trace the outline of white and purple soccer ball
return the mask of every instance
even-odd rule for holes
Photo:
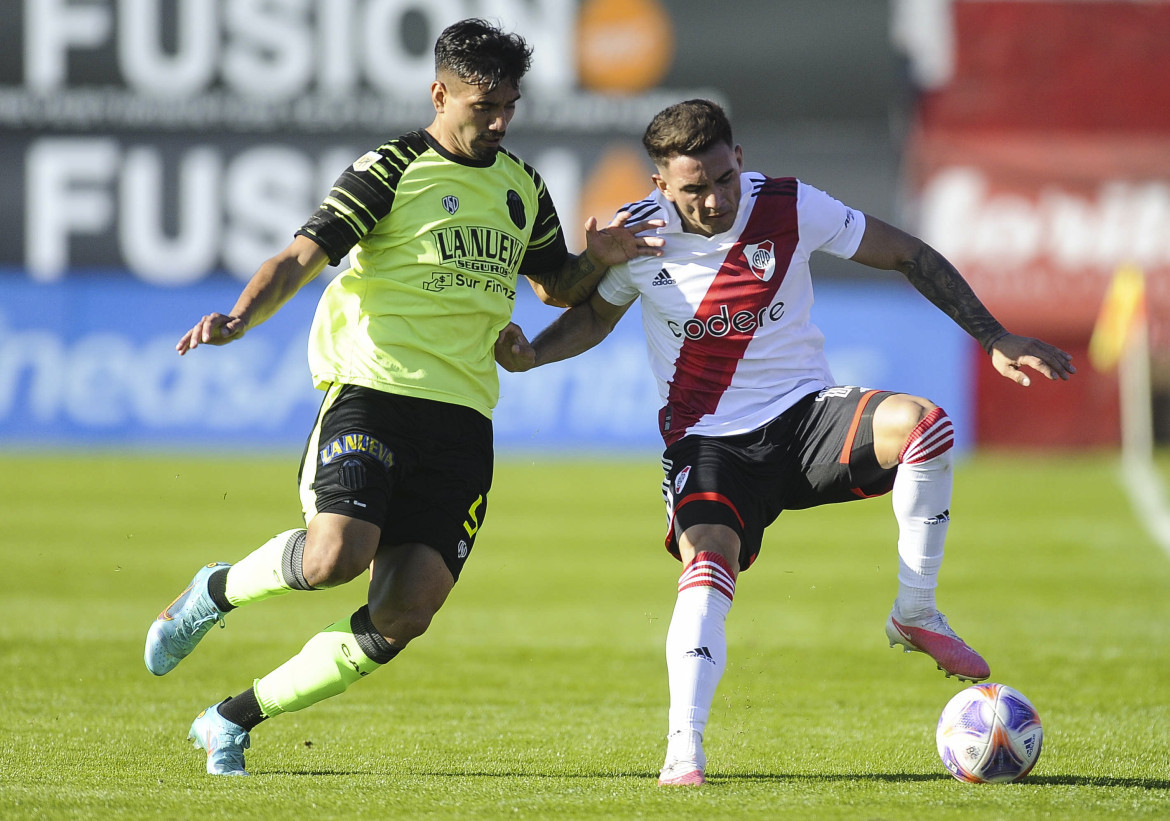
[[[944,765],[950,774],[958,780],[975,783],[988,783],[1018,781],[1029,773],[1040,756],[1043,734],[1040,717],[1031,702],[1020,692],[1008,686],[995,683],[983,683],[966,688],[954,696],[943,709],[936,731],[937,749]]]

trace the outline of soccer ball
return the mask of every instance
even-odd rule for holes
[[[958,780],[975,783],[1007,782],[1020,780],[1030,772],[1040,755],[1043,735],[1041,721],[1035,708],[1023,694],[1008,686],[995,683],[983,683],[966,688],[953,697],[943,710],[935,733],[938,752],[947,770]]]

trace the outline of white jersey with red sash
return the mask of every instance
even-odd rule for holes
[[[727,436],[753,431],[772,420],[805,395],[834,384],[823,349],[823,336],[810,320],[813,295],[808,257],[816,250],[847,258],[855,254],[865,229],[864,214],[793,178],[771,178],[750,171],[742,175],[742,194],[736,222],[727,232],[710,237],[685,231],[673,205],[658,190],[642,201],[626,206],[635,220],[662,219],[667,224],[656,231],[667,240],[664,257],[639,257],[611,269],[599,285],[599,296],[614,305],[627,305],[639,297],[650,361],[663,405],[659,418],[661,434],[668,445],[688,434]]]

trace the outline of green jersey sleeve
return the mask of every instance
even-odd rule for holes
[[[369,233],[379,221],[388,216],[393,208],[397,187],[406,169],[428,146],[420,132],[411,132],[366,153],[343,172],[317,210],[296,233],[313,239],[328,254],[331,265],[337,265],[361,239]]]
[[[536,170],[525,163],[523,168],[532,178],[536,187],[538,199],[538,208],[527,251],[522,261],[519,273],[536,281],[543,282],[560,271],[569,257],[562,227],[551,196],[544,181]]]

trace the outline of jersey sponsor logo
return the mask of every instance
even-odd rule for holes
[[[674,491],[676,495],[680,493],[688,478],[692,467],[688,465],[677,474],[674,480]]]
[[[437,293],[449,287],[460,287],[492,293],[502,294],[509,300],[515,300],[515,289],[503,282],[493,279],[481,279],[468,274],[436,271],[431,273],[431,278],[423,282],[422,286],[424,290]]]
[[[675,285],[676,283],[665,268],[662,268],[654,278],[651,283],[652,286]]]
[[[785,303],[781,299],[756,311],[740,310],[731,315],[729,304],[723,303],[719,304],[715,313],[706,317],[693,317],[681,323],[669,319],[666,324],[674,337],[679,339],[700,340],[708,337],[721,338],[733,332],[737,334],[750,334],[767,323],[777,321],[783,317],[785,312]]]
[[[518,192],[511,189],[507,193],[506,198],[506,202],[511,219],[518,229],[524,229],[527,220],[523,202]]]
[[[459,202],[458,197],[451,195],[442,197],[442,206],[449,214],[454,215],[459,207]]]
[[[757,278],[764,282],[769,281],[775,270],[775,264],[774,243],[770,240],[766,240],[757,244],[749,244],[745,245],[743,253],[751,271]]]
[[[467,271],[506,277],[510,277],[517,268],[526,248],[525,241],[497,229],[483,226],[449,225],[431,232],[441,264],[449,264]]]
[[[333,439],[320,449],[319,453],[321,465],[327,465],[344,456],[352,454],[365,454],[373,458],[388,469],[394,464],[393,454],[389,447],[368,434],[356,433],[351,433],[339,436]]]
[[[382,159],[382,155],[376,151],[369,151],[356,160],[352,165],[354,172],[365,172],[377,162]]]

